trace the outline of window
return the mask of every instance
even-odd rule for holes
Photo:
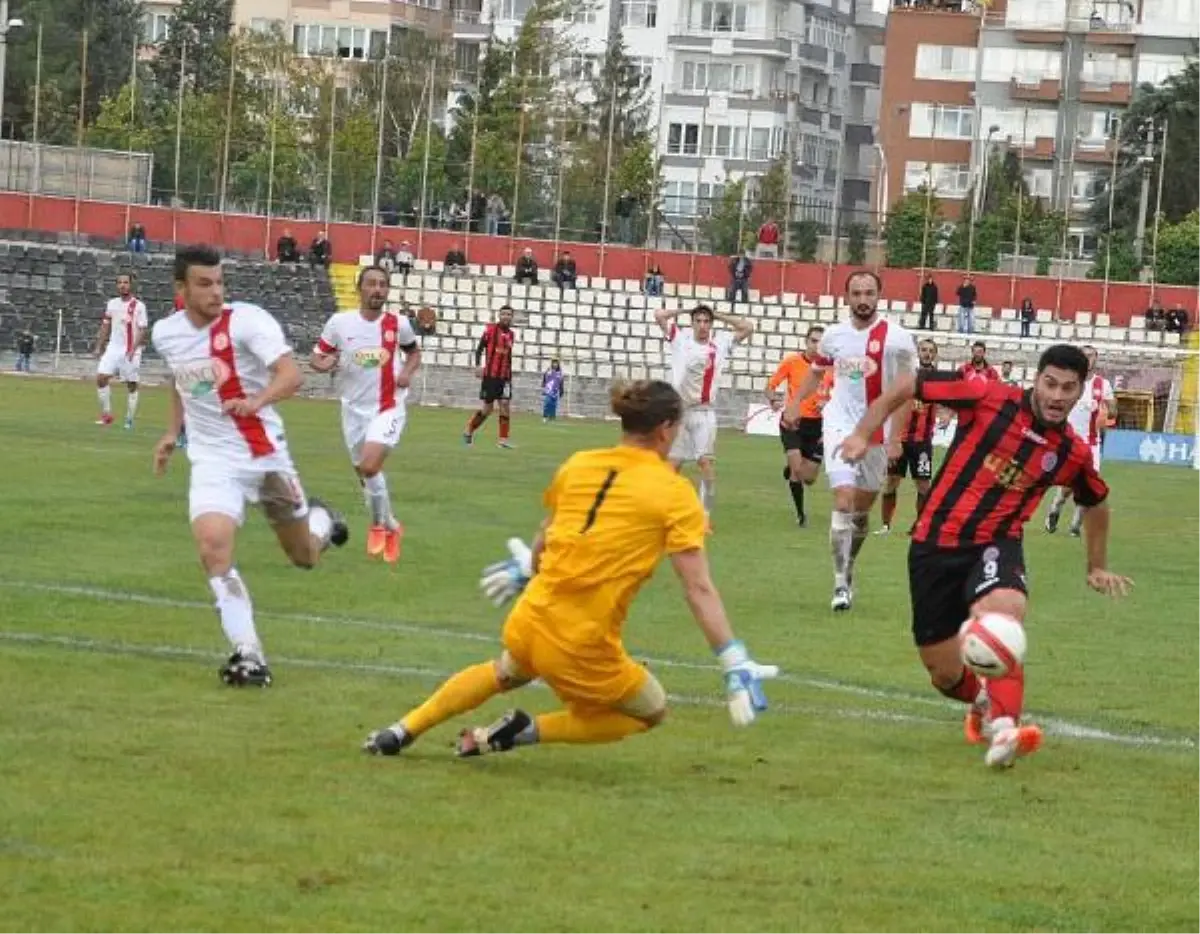
[[[989,48],[984,50],[982,69],[983,80],[1007,83],[1014,79],[1019,83],[1030,85],[1038,84],[1043,80],[1058,80],[1061,75],[1061,53],[1052,49],[1030,48]]]
[[[1036,138],[1054,138],[1057,134],[1058,115],[1056,110],[1041,108],[1005,108],[983,107],[980,125],[980,138],[985,140],[987,129],[993,126],[999,127],[998,133],[993,134],[993,140],[1003,140],[1010,139],[1017,144],[1033,145]]]
[[[968,193],[971,183],[971,173],[969,164],[908,161],[905,166],[905,192],[912,192],[931,183],[933,192],[939,197],[950,199],[964,198]]]
[[[682,63],[681,87],[685,91],[734,92],[749,90],[752,84],[752,72],[746,65],[708,62],[686,62]]]
[[[1027,190],[1030,196],[1038,198],[1047,199],[1052,198],[1053,182],[1053,169],[1030,169],[1025,172],[1024,178]]]
[[[667,150],[669,154],[698,155],[699,151],[699,144],[700,128],[698,124],[691,124],[671,123],[668,127],[668,141]]]
[[[1107,180],[1105,175],[1091,170],[1081,171],[1077,170],[1073,173],[1072,182],[1072,200],[1076,203],[1089,203],[1105,192]]]
[[[914,103],[911,110],[909,135],[913,138],[929,138],[971,140],[974,128],[974,109],[967,106],[942,105]]]
[[[643,85],[646,85],[652,80],[654,59],[647,57],[633,57],[629,59],[631,71],[640,76]]]
[[[800,158],[803,165],[820,169],[826,169],[833,168],[837,152],[837,142],[815,134],[803,133],[800,137]]]
[[[1081,149],[1102,149],[1116,133],[1119,119],[1118,113],[1114,111],[1102,110],[1098,111],[1085,111],[1080,114],[1078,120],[1078,144]]]
[[[270,34],[282,26],[282,21],[277,19],[261,18],[256,17],[250,20],[249,28],[253,32],[260,34]]]
[[[755,161],[768,161],[770,157],[770,128],[754,128],[751,129],[749,159]]]
[[[501,0],[499,7],[499,21],[518,22],[522,21],[532,5],[533,0]]]
[[[709,216],[714,208],[718,205],[725,193],[725,185],[720,183],[711,184],[701,182],[699,188],[699,213],[703,216]]]
[[[293,45],[298,54],[309,56],[326,56],[360,60],[368,59],[370,53],[377,52],[382,58],[382,50],[386,48],[386,33],[349,26],[327,26],[315,24],[298,25],[293,26]]]
[[[171,15],[163,12],[149,12],[143,15],[142,37],[145,44],[158,44],[168,39]]]
[[[975,77],[976,59],[976,49],[969,47],[923,44],[918,44],[914,76],[920,79],[950,81],[973,81]]]
[[[477,76],[480,56],[480,47],[478,43],[455,42],[455,78],[465,82],[472,81]]]
[[[597,9],[595,5],[590,4],[577,9],[568,17],[568,21],[577,24],[584,25],[595,24],[597,20]]]
[[[745,32],[747,19],[747,8],[745,4],[707,0],[700,4],[699,27],[704,30],[714,32]]]
[[[1009,27],[1021,26],[1064,27],[1067,14],[1067,6],[1065,0],[1009,0],[1005,15],[1005,25]]]
[[[696,213],[695,193],[696,187],[694,182],[668,181],[664,187],[664,213],[668,215],[679,216],[695,217]]]
[[[1194,0],[1143,0],[1142,13],[1142,32],[1145,34],[1167,36],[1195,36],[1197,28],[1200,24],[1200,9]]]
[[[826,48],[835,51],[844,51],[846,43],[846,31],[844,26],[830,19],[820,16],[814,15],[808,17],[805,26],[805,40],[807,44]]]
[[[1087,52],[1082,63],[1081,80],[1088,85],[1107,87],[1117,83],[1126,84],[1132,82],[1132,59],[1112,53]]]
[[[701,151],[703,155],[724,158],[740,158],[744,156],[745,142],[745,127],[715,126],[703,127]]]
[[[657,0],[622,0],[620,11],[620,25],[638,28],[655,28],[657,24]]]
[[[1183,56],[1144,53],[1139,56],[1137,64],[1137,80],[1139,84],[1146,83],[1157,86],[1162,84],[1171,76],[1181,72],[1185,69],[1188,59]]]

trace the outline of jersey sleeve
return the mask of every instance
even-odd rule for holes
[[[941,405],[958,410],[971,409],[987,395],[991,384],[987,381],[966,379],[960,372],[950,372],[930,370],[920,370],[916,379],[915,398],[922,402]]]
[[[418,343],[417,335],[409,318],[405,316],[400,316],[397,331],[397,343],[400,348],[406,352],[410,351],[416,347]]]
[[[1101,398],[1104,403],[1109,404],[1113,403],[1115,400],[1115,394],[1111,383],[1108,379],[1103,379],[1101,389]]]
[[[281,326],[277,320],[262,308],[239,306],[234,321],[240,324],[239,328],[241,341],[251,354],[270,367],[281,357],[291,352],[291,347],[287,342]]]
[[[149,324],[147,308],[143,302],[139,301],[136,307],[136,315],[135,320],[136,326],[140,329],[145,330]]]
[[[787,379],[790,369],[790,358],[785,358],[778,366],[772,375],[769,379],[766,387],[768,391],[774,391]]]
[[[337,353],[340,348],[340,339],[336,322],[337,316],[333,315],[328,319],[314,348],[316,352],[327,355]]]
[[[666,526],[665,547],[666,554],[672,554],[704,548],[706,522],[704,510],[695,489],[691,483],[681,478],[675,478],[681,482],[674,483],[666,508],[665,522]]]
[[[819,343],[817,353],[810,363],[811,368],[818,371],[825,370],[832,368],[835,362],[834,354],[835,350],[830,331],[828,330],[823,334]]]
[[[1097,506],[1106,500],[1110,489],[1096,470],[1090,451],[1085,448],[1082,442],[1078,443],[1083,449],[1080,454],[1082,465],[1071,484],[1072,492],[1076,503],[1080,506],[1086,508]]]
[[[893,352],[895,364],[895,371],[897,375],[906,373],[915,375],[917,371],[918,357],[915,339],[913,335],[905,331],[901,340],[899,340]]]

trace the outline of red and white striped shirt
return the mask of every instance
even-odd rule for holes
[[[192,463],[208,462],[243,463],[287,451],[282,420],[273,406],[266,406],[251,416],[234,416],[224,413],[222,404],[233,399],[248,398],[263,390],[271,380],[270,367],[291,350],[277,321],[266,311],[253,304],[232,302],[216,320],[197,328],[185,312],[178,312],[156,321],[151,336],[152,345],[173,372],[175,387],[183,402],[188,433],[188,455]]]
[[[1100,444],[1101,436],[1100,412],[1102,405],[1110,409],[1115,399],[1115,395],[1110,382],[1099,374],[1092,374],[1085,380],[1083,392],[1068,417],[1069,425],[1092,447]]]
[[[417,348],[417,336],[408,318],[392,312],[385,312],[370,321],[360,312],[345,312],[330,316],[314,349],[321,354],[339,354],[338,385],[343,407],[363,416],[372,416],[404,405],[408,390],[396,386],[396,378],[401,368],[403,354]]]
[[[686,407],[710,406],[714,404],[718,389],[718,381],[734,345],[734,335],[729,331],[712,332],[708,341],[703,343],[696,340],[692,329],[684,329],[672,324],[668,336],[671,365],[671,383],[681,396]]]
[[[132,295],[127,298],[116,297],[108,301],[105,311],[105,317],[110,321],[110,327],[107,351],[115,351],[130,357],[137,351],[140,334],[148,327],[148,318],[146,306],[141,300]]]

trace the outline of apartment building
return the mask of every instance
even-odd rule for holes
[[[997,0],[989,9],[900,6],[889,11],[885,42],[885,73],[879,119],[881,200],[887,204],[930,181],[949,216],[957,216],[991,153],[1011,149],[1021,157],[1028,191],[1080,221],[1071,223],[1075,252],[1086,256],[1095,245],[1082,218],[1094,199],[1107,186],[1114,154],[1113,132],[1137,85],[1161,83],[1195,57],[1200,33],[1200,7],[1195,0]]]

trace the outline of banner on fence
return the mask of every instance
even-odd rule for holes
[[[1197,446],[1195,437],[1188,435],[1145,432],[1119,429],[1106,432],[1103,450],[1104,456],[1107,460],[1155,464],[1200,469],[1200,446]]]

